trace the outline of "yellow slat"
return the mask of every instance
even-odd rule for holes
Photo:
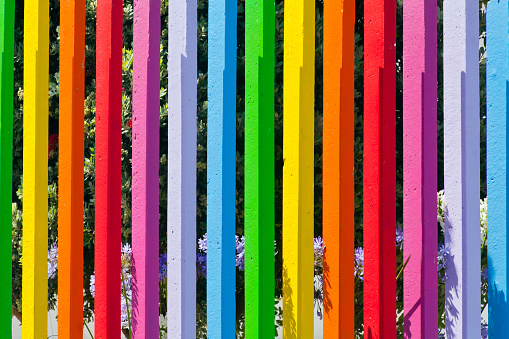
[[[313,220],[314,200],[313,196],[314,170],[314,48],[315,2],[310,0],[296,0],[285,4],[284,67],[283,155],[284,159],[283,176],[283,338],[313,338],[313,237],[314,233]]]
[[[48,220],[47,170],[48,160],[48,92],[49,44],[49,7],[48,0],[25,0],[24,13],[25,22],[24,27],[24,67],[23,134],[23,268],[22,293],[23,303],[22,307],[23,317],[22,329],[24,338],[47,338],[47,272],[48,234],[47,230]]]

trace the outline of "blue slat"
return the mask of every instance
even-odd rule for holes
[[[487,19],[487,48],[489,52],[487,56],[487,167],[488,211],[488,258],[489,338],[506,338],[509,325],[508,289],[507,268],[508,247],[507,216],[508,211],[507,194],[508,190],[507,169],[508,154],[507,149],[507,113],[509,60],[508,31],[508,0],[497,0],[488,2]]]
[[[207,150],[207,334],[208,338],[235,338],[236,321],[235,290],[235,204],[236,162],[235,136],[236,132],[236,51],[237,38],[236,34],[237,2],[233,0],[211,0],[209,4],[208,45],[208,103]]]

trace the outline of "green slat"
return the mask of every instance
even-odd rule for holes
[[[245,308],[246,338],[275,338],[274,298],[275,294],[274,273],[274,238],[275,234],[274,195],[274,84],[275,6],[273,0],[246,0],[245,29],[246,56],[245,61],[245,93],[246,97],[245,112]]]
[[[0,119],[0,286],[3,286],[0,290],[0,338],[11,338],[12,306],[12,223],[12,158],[13,136],[13,75],[14,31],[14,0],[0,0]]]

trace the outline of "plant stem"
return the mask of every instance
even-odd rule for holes
[[[408,264],[408,262],[411,256],[409,256],[406,261],[404,265],[403,265],[399,271],[399,273],[397,275],[396,280],[398,280],[407,264]]]
[[[128,339],[131,339],[131,328],[130,313],[129,311],[128,298],[130,302],[130,300],[127,296],[125,284],[124,275],[122,270],[121,269],[121,274],[123,290],[122,295],[123,293],[125,300],[126,298],[126,306],[128,321],[128,331],[129,331],[128,335]]]
[[[92,339],[94,339],[94,337],[91,331],[88,326],[88,325],[84,319],[83,322],[88,331],[88,332]]]

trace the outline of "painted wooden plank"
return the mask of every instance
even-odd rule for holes
[[[97,44],[96,77],[97,97],[96,101],[95,186],[95,333],[96,339],[120,338],[120,307],[121,267],[120,263],[121,243],[121,127],[122,121],[122,25],[123,11],[122,0],[99,0],[97,4]]]
[[[345,339],[354,339],[355,314],[354,309],[354,241],[355,222],[354,217],[354,117],[354,77],[355,59],[354,55],[355,43],[355,2],[346,0],[324,2],[324,19],[323,102],[323,238],[325,249],[324,254],[323,287],[324,323],[323,334],[326,339],[340,338]]]
[[[158,267],[159,245],[159,119],[160,107],[159,103],[160,83],[160,34],[161,30],[160,9],[160,0],[134,0],[133,47],[133,94],[132,189],[132,251],[133,255],[132,284],[132,335],[134,339],[155,338],[159,337],[159,275]]]
[[[236,271],[235,244],[236,152],[236,109],[237,19],[237,2],[233,0],[216,0],[209,3],[208,79],[207,164],[207,324],[207,337],[212,338],[235,338],[236,325],[235,280]]]
[[[61,1],[60,31],[59,126],[60,133],[59,154],[58,227],[59,243],[58,305],[58,333],[60,338],[83,338],[83,210],[84,188],[84,118],[85,72],[84,68],[85,48],[85,0]]]
[[[48,223],[48,198],[47,187],[48,175],[47,171],[48,159],[48,90],[49,56],[49,7],[48,0],[26,0],[24,10],[24,56],[23,129],[23,265],[22,291],[23,303],[22,307],[23,319],[22,329],[24,338],[46,338],[47,330],[47,285]]]
[[[478,4],[467,0],[445,1],[443,13],[444,30],[443,41],[444,51],[443,55],[444,83],[444,186],[447,209],[445,220],[445,242],[451,246],[446,268],[445,295],[446,303],[445,314],[446,334],[447,338],[470,338],[480,335],[480,254],[479,199],[480,195],[479,126],[479,83],[478,54],[479,42],[478,19],[479,11]]]
[[[197,24],[197,8],[196,0],[176,0],[169,3],[169,37],[168,66],[168,181],[167,258],[168,272],[174,273],[168,275],[167,286],[167,312],[173,316],[168,318],[168,338],[196,338],[196,186],[197,98],[197,42],[196,38]]]
[[[13,68],[14,36],[14,1],[6,0],[0,0],[0,215],[1,219],[0,224],[4,225],[0,233],[0,284],[1,288],[0,293],[0,337],[12,338],[12,241],[12,178],[13,116]]]
[[[437,205],[436,201],[437,183],[437,33],[437,4],[435,0],[405,0],[403,10],[404,29],[403,34],[403,109],[404,113],[403,118],[403,208],[404,242],[404,263],[410,258],[404,272],[403,288],[404,294],[404,338],[438,338],[438,317],[438,287],[436,278],[437,266]]]
[[[245,267],[245,308],[246,338],[275,338],[275,314],[274,310],[275,288],[274,240],[275,236],[274,155],[274,80],[275,6],[272,0],[247,0],[246,5],[246,28],[245,39],[246,43],[245,74],[246,78],[245,159]]]
[[[313,295],[314,291],[313,276],[314,195],[313,191],[314,177],[314,60],[315,38],[315,3],[311,0],[301,0],[287,3],[285,7],[284,58],[283,78],[284,84],[283,156],[284,160],[283,173],[283,338],[311,338],[313,334]]]
[[[509,50],[508,31],[509,9],[507,0],[488,2],[486,23],[487,29],[487,48],[489,48],[489,54],[487,58],[486,78],[487,88],[487,184],[489,209],[488,214],[488,233],[487,237],[488,251],[488,305],[489,337],[494,338],[501,338],[506,337],[509,326],[507,296],[509,292],[508,269],[508,255],[509,245],[507,241],[508,203],[507,197],[508,191],[507,169],[508,155],[508,141],[507,137],[508,129],[508,105],[507,98],[509,94]],[[472,109],[474,115],[477,110]],[[468,93],[464,93],[466,98]]]
[[[396,338],[396,259],[395,236],[396,220],[395,197],[396,166],[395,161],[395,103],[396,95],[395,91],[396,77],[395,63],[396,59],[396,2],[392,0],[370,0],[365,3],[364,10],[365,33],[364,82],[364,202],[364,329],[369,338]]]

